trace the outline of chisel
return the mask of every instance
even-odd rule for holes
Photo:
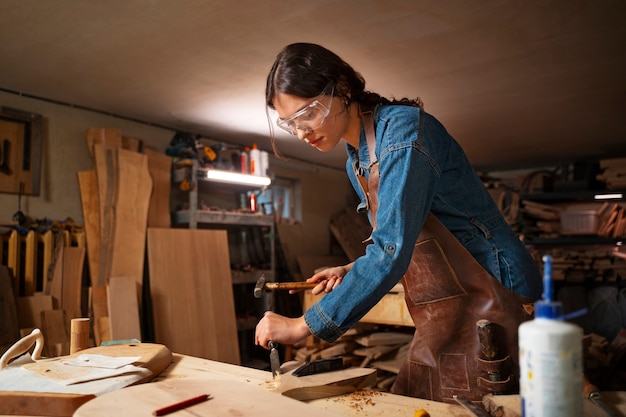
[[[272,341],[268,341],[268,345],[270,348],[270,364],[272,375],[274,379],[281,373],[280,366],[279,354],[277,349],[277,345]]]

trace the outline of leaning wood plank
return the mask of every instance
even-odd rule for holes
[[[109,327],[108,312],[108,304],[107,287],[105,286],[91,287],[91,296],[92,318],[94,329],[94,337],[97,347],[104,341],[110,341],[111,339]]]
[[[108,311],[110,335],[111,340],[127,340],[134,339],[141,340],[141,336],[139,312],[137,293],[137,284],[134,277],[110,277],[108,287]]]
[[[42,331],[44,338],[44,357],[54,357],[69,354],[69,324],[64,310],[56,309],[54,310],[49,310],[41,312]]]
[[[41,319],[41,312],[44,311],[53,309],[52,296],[38,293],[32,296],[19,297],[17,300],[17,304],[19,323],[20,328],[42,328]]]
[[[238,364],[240,361],[228,248],[228,238],[225,230],[204,230],[148,228],[148,258],[150,277],[150,289],[153,305],[156,341],[166,345],[174,352],[230,363]]]
[[[148,158],[148,164],[149,170],[153,183],[152,191],[150,198],[148,217],[148,227],[154,227],[169,228],[171,224],[170,197],[171,191],[171,172],[172,158],[169,156],[146,147],[144,151]]]
[[[77,173],[79,187],[84,226],[87,244],[87,253],[91,284],[93,286],[100,285],[104,285],[104,277],[99,276],[100,228],[100,220],[98,189],[98,183],[95,170],[90,171],[83,171]]]
[[[111,128],[89,127],[86,132],[86,141],[89,153],[93,158],[95,151],[95,145],[103,145],[111,147],[123,147],[122,133],[121,129],[115,128]]]
[[[111,276],[111,266],[112,262],[118,190],[118,176],[117,178],[118,166],[117,149],[97,144],[93,146],[94,152],[94,157],[98,187],[100,243],[98,262],[99,271],[98,274],[98,286],[106,285],[107,278]]]
[[[61,306],[63,295],[63,269],[64,265],[63,260],[65,247],[63,241],[63,232],[56,232],[54,238],[54,248],[53,257],[48,269],[48,281],[45,287],[45,293],[51,296],[53,305],[53,308],[61,308]]]
[[[130,276],[135,278],[140,295],[143,277],[148,209],[152,184],[148,168],[148,156],[123,149],[117,150],[118,158],[118,171],[116,175],[118,179],[118,192],[116,200],[111,267],[109,278],[113,276]]]
[[[68,320],[83,317],[82,310],[82,285],[84,269],[85,248],[75,247],[65,247],[63,251],[63,280],[61,305],[61,309],[65,311]]]
[[[0,264],[0,348],[0,352],[4,353],[7,348],[20,338],[17,313],[11,275],[9,268]]]

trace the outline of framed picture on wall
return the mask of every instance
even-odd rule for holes
[[[0,110],[0,192],[36,196],[40,195],[41,151],[41,115],[14,109],[2,106]]]

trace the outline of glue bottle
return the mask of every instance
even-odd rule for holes
[[[562,303],[553,300],[552,287],[552,256],[544,256],[543,299],[535,303],[535,319],[522,323],[519,327],[520,388],[522,417],[583,417],[582,394],[583,390],[582,339],[582,328],[562,320]]]

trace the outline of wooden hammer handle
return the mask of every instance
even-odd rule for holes
[[[320,283],[298,282],[267,282],[265,285],[265,289],[272,290],[281,290],[302,289],[308,289],[313,288]]]

